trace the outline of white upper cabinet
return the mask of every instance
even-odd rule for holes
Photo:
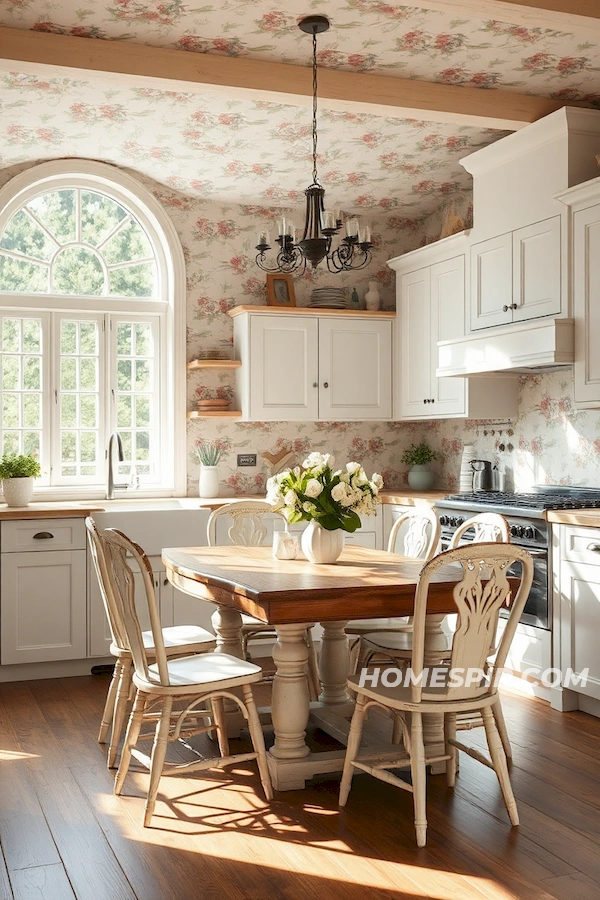
[[[508,326],[545,317],[563,318],[572,315],[568,277],[568,226],[566,212],[556,198],[557,193],[595,176],[600,133],[600,111],[565,107],[466,157],[460,163],[473,175],[474,223],[471,235],[470,288],[471,293],[469,331],[500,326]]]
[[[234,344],[242,365],[236,372],[236,390],[244,419],[254,421],[296,421],[307,420],[338,421],[374,419],[385,420],[392,417],[392,337],[393,313],[325,313],[302,309],[274,311],[267,307],[238,307],[230,312],[234,319]]]
[[[572,281],[575,330],[574,399],[578,408],[600,408],[600,178],[596,178],[559,195],[560,199],[569,206],[572,219]]]
[[[468,247],[467,234],[458,234],[396,258],[387,263],[397,272],[397,303],[399,330],[396,375],[396,402],[395,415],[397,419],[437,419],[447,417],[497,418],[515,416],[517,409],[517,387],[515,379],[470,379],[459,377],[437,378],[438,358],[438,342],[459,339],[465,334],[465,260]]]
[[[545,316],[559,316],[561,311],[561,216],[557,216],[475,244],[471,248],[471,330],[523,321]]]

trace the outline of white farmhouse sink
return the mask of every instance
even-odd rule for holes
[[[106,512],[117,512],[159,510],[199,509],[201,502],[198,498],[137,498],[119,497],[113,500],[101,500],[96,503],[103,506]],[[77,504],[82,507],[89,506],[89,502]]]

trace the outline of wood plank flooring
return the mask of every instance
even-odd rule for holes
[[[356,776],[346,810],[337,810],[338,778],[315,780],[306,791],[279,794],[270,805],[263,800],[255,768],[250,762],[223,773],[199,773],[202,777],[163,777],[155,816],[150,829],[141,827],[147,773],[130,774],[122,798],[112,794],[113,775],[106,770],[106,747],[95,742],[108,683],[105,675],[0,685],[0,900],[180,900],[228,898],[235,900],[315,900],[392,900],[600,900],[600,720],[582,713],[557,714],[542,702],[504,694],[503,705],[515,756],[511,774],[522,822],[518,830],[510,828],[493,772],[461,753],[461,767],[455,790],[447,789],[443,775],[428,778],[428,846],[420,851],[415,845],[411,795],[364,775]],[[465,738],[480,748],[484,743],[483,730],[470,731]],[[329,740],[318,731],[309,737],[317,746]],[[181,757],[194,751],[182,746],[174,751]]]

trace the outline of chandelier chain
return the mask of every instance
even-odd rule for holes
[[[317,161],[317,36],[316,29],[313,29],[313,107],[312,130],[313,160],[313,183],[318,184]]]

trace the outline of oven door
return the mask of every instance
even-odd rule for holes
[[[533,548],[513,542],[516,546],[522,546],[531,554],[534,564],[534,573],[532,587],[520,620],[524,624],[530,625],[546,629],[550,629],[550,608],[548,578],[548,551],[543,548]],[[441,544],[442,551],[447,550],[453,534],[442,531]],[[520,566],[517,562],[508,572],[516,577],[520,578]],[[508,617],[508,610],[499,613],[504,617]]]
[[[546,629],[550,629],[550,613],[548,569],[548,551],[543,549],[524,547],[532,555],[534,566],[533,583],[520,620],[521,623]],[[517,562],[507,573],[520,577],[520,566]],[[508,617],[508,611],[499,613]]]

